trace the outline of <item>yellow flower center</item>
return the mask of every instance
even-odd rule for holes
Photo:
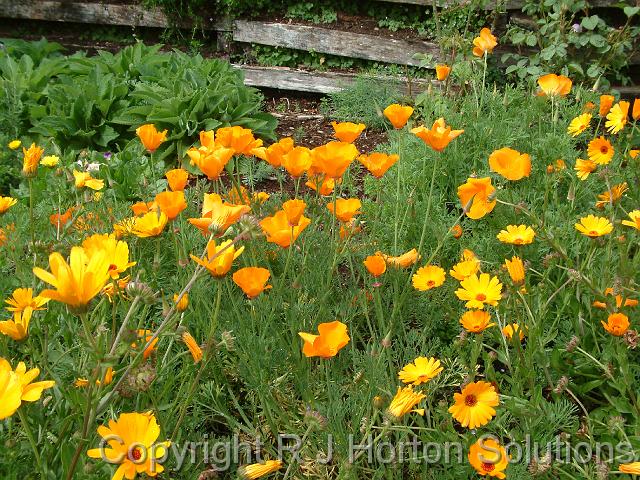
[[[467,395],[465,398],[465,405],[469,407],[473,407],[474,406],[478,403],[477,398],[476,396],[471,394],[472,395]]]

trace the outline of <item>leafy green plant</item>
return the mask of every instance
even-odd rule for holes
[[[507,62],[506,73],[521,79],[528,77],[536,78],[546,72],[562,73],[576,80],[587,80],[595,86],[602,85],[605,89],[612,79],[624,83],[629,81],[627,70],[629,58],[636,50],[634,43],[640,32],[640,28],[634,20],[640,9],[625,3],[615,4],[625,20],[622,26],[613,25],[602,16],[590,13],[590,5],[588,1],[546,0],[545,2],[527,1],[522,11],[531,17],[533,21],[519,22],[512,21],[506,36],[511,43],[519,49],[519,53],[505,53],[502,58],[503,62]]]

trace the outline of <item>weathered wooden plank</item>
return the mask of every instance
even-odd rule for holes
[[[170,20],[160,8],[146,8],[138,4],[85,3],[81,2],[37,0],[0,0],[0,17],[10,18],[79,23],[164,28],[171,26]],[[211,30],[231,30],[231,22],[225,19],[212,20],[204,23],[203,28]],[[190,27],[186,22],[178,26]]]
[[[234,22],[233,39],[235,41],[291,48],[362,59],[405,65],[419,66],[421,62],[413,57],[418,53],[430,54],[437,58],[439,54],[439,50],[436,44],[422,41],[409,41],[372,35],[347,32],[312,26],[284,24],[283,23],[239,20]]]
[[[292,69],[284,67],[268,67],[239,65],[233,66],[243,71],[246,85],[256,87],[326,94],[340,91],[354,83],[358,76],[357,74],[332,72],[314,72]],[[378,81],[397,84],[403,92],[408,93],[408,86],[405,78],[399,77],[375,76]],[[437,82],[421,79],[412,79],[412,93],[417,93],[425,90]]]

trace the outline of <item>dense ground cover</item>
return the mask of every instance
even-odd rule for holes
[[[478,475],[513,478],[606,478],[621,469],[633,474],[639,446],[637,333],[639,194],[636,123],[640,105],[590,93],[561,76],[543,76],[534,84],[496,90],[485,82],[485,61],[493,43],[486,32],[475,44],[479,58],[464,65],[465,90],[443,89],[420,95],[410,107],[379,105],[379,124],[388,130],[389,143],[361,153],[351,144],[367,125],[336,125],[336,138],[312,150],[245,125],[234,116],[209,119],[204,106],[196,123],[181,115],[153,117],[148,104],[166,105],[166,90],[154,91],[173,78],[162,71],[146,84],[144,74],[123,80],[125,101],[141,88],[156,92],[128,113],[142,116],[121,127],[110,144],[95,143],[95,134],[76,135],[54,126],[51,91],[66,86],[65,75],[48,76],[38,90],[26,85],[21,95],[15,129],[5,131],[4,163],[22,170],[19,179],[0,200],[2,244],[0,288],[11,319],[0,325],[0,436],[5,446],[0,462],[2,478],[134,478],[135,472],[163,478],[216,478],[255,478],[264,472],[279,478],[474,478]],[[131,50],[98,59],[131,72],[130,53],[142,63],[191,62],[187,56],[156,57],[155,51]],[[67,94],[70,118],[86,111],[75,95],[96,95],[86,88]],[[4,89],[10,69],[28,64],[21,53],[2,57]],[[73,74],[104,69],[81,57]],[[275,181],[260,185],[254,174],[267,168]],[[278,448],[299,441],[296,455]],[[371,443],[371,452],[351,447]],[[212,452],[218,441],[232,445]]]

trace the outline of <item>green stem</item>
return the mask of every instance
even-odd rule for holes
[[[22,408],[18,408],[17,412],[23,427],[32,449],[38,466],[41,472],[42,478],[44,479],[47,477],[45,468],[44,468],[36,442],[28,422],[27,416],[24,413]]]

